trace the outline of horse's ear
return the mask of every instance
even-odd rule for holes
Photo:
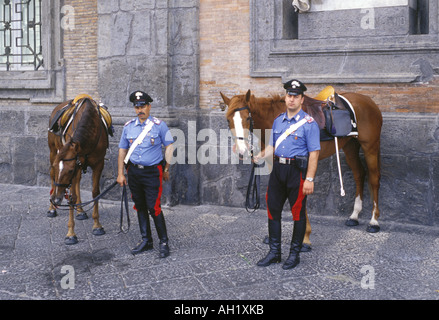
[[[246,94],[246,101],[249,102],[251,97],[251,91],[250,88]]]
[[[230,99],[221,92],[220,93],[220,94],[223,100],[226,105],[229,105],[231,99]]]

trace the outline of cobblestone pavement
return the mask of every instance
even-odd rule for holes
[[[127,234],[119,233],[120,202],[102,201],[100,205],[101,221],[106,231],[105,236],[92,236],[92,219],[75,222],[79,243],[73,246],[64,246],[64,238],[67,231],[67,212],[60,212],[57,218],[46,218],[49,189],[0,184],[0,192],[3,209],[0,213],[0,300],[95,300],[106,299],[191,300],[366,300],[439,299],[439,228],[382,222],[382,231],[372,235],[365,231],[369,217],[360,220],[360,226],[352,228],[345,227],[343,219],[333,217],[310,215],[313,231],[311,238],[313,247],[311,252],[301,254],[301,264],[293,270],[284,271],[281,263],[264,268],[256,267],[256,262],[265,255],[268,247],[261,242],[267,231],[267,218],[263,209],[249,215],[244,209],[213,206],[180,206],[164,208],[170,241],[171,255],[165,259],[158,259],[158,240],[154,229],[154,250],[133,257],[129,250],[140,240],[137,220],[131,208],[131,229]],[[283,261],[287,257],[293,224],[291,217],[286,212],[283,221]],[[83,199],[88,200],[91,194],[83,191]]]

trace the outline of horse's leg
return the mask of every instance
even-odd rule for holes
[[[92,233],[97,236],[104,235],[105,233],[104,229],[100,223],[99,220],[99,201],[95,201],[93,209],[93,212],[92,217],[94,221]],[[100,188],[99,184],[102,171],[103,171],[103,167],[104,161],[102,161],[102,165],[98,165],[98,167],[94,168],[92,177],[93,183],[93,189],[92,193],[93,199],[100,195]]]
[[[372,147],[368,148],[363,148],[365,155],[366,162],[368,167],[369,177],[369,182],[373,204],[372,216],[367,231],[371,233],[375,233],[380,231],[378,220],[380,213],[379,209],[378,202],[380,183],[380,141],[378,140]]]
[[[47,212],[47,217],[52,218],[56,217],[57,215],[56,207],[50,202],[49,208]],[[55,187],[53,177],[51,183],[51,189],[50,194],[51,196],[54,191],[55,193]],[[52,177],[52,172],[51,174]],[[50,170],[52,171],[52,169]]]
[[[69,212],[68,231],[67,236],[66,234],[65,243],[67,245],[73,245],[78,243],[77,237],[74,231],[75,223],[74,214],[74,210],[73,206],[71,206]]]
[[[354,178],[356,185],[355,203],[353,211],[346,223],[347,226],[355,226],[359,225],[358,220],[359,215],[362,210],[364,184],[366,173],[360,159],[359,154],[360,145],[356,139],[352,139],[342,148],[345,154],[346,160],[353,173]]]
[[[54,183],[55,179],[55,175],[54,170],[52,165],[56,157],[57,153],[56,147],[55,146],[53,142],[52,141],[49,145],[50,149],[50,168],[51,188],[50,194],[51,196],[54,191],[55,193],[55,187]],[[53,218],[57,216],[57,213],[56,208],[51,202],[49,208],[47,212],[47,217]]]
[[[69,211],[68,232],[65,239],[65,244],[68,245],[74,245],[78,243],[78,240],[76,235],[74,231],[75,223],[75,211],[74,206],[71,205]],[[70,198],[71,203],[76,203],[76,196],[77,198],[75,191],[75,182],[73,182],[73,187],[71,190],[71,200]]]
[[[301,252],[307,252],[311,251],[311,244],[310,237],[309,239],[312,230],[311,227],[308,216],[307,209],[306,211],[306,228],[305,235],[303,241]]]
[[[88,219],[87,213],[85,212],[81,206],[76,206],[76,219],[79,220],[84,220]],[[78,172],[79,178],[79,180],[76,186],[75,190],[77,197],[76,205],[82,203],[80,189],[80,183],[82,175],[82,172],[80,171]]]

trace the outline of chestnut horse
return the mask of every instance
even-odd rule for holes
[[[346,160],[353,173],[356,185],[355,202],[353,212],[346,222],[347,226],[358,226],[358,216],[362,209],[364,184],[366,173],[359,156],[360,146],[363,150],[369,174],[369,182],[373,204],[372,216],[367,231],[371,233],[380,232],[378,220],[380,213],[378,205],[378,196],[380,184],[380,136],[382,124],[382,114],[378,107],[371,98],[357,93],[343,93],[342,96],[348,99],[353,106],[356,116],[358,133],[357,137],[350,136],[338,138],[338,145],[344,152]],[[248,147],[246,143],[249,132],[250,121],[253,122],[254,129],[261,129],[261,133],[267,129],[271,129],[274,119],[281,113],[286,112],[286,106],[283,97],[275,96],[268,98],[257,98],[249,91],[244,95],[237,95],[231,98],[220,93],[228,109],[226,117],[235,140],[237,151],[242,155],[249,155]],[[336,149],[334,140],[321,141],[321,148],[319,160],[329,157],[335,153]],[[325,97],[320,94],[315,100],[305,95],[305,101],[302,109],[315,117],[319,116],[312,114],[310,107],[315,107],[316,101],[320,109],[324,103]],[[310,242],[309,237],[311,230],[307,214],[307,229],[304,239],[305,250],[310,249]],[[262,134],[260,138],[261,148],[265,149],[265,141],[270,138]],[[316,120],[322,129],[321,118]]]
[[[93,200],[100,194],[100,179],[104,166],[104,158],[109,144],[108,135],[100,114],[100,110],[96,103],[89,96],[81,95],[74,100],[65,102],[57,106],[53,111],[50,118],[50,123],[56,121],[55,117],[59,117],[60,111],[64,108],[65,112],[71,111],[70,122],[59,132],[48,131],[48,143],[50,150],[50,174],[52,186],[48,216],[56,216],[56,209],[61,203],[70,188],[69,202],[69,211],[68,232],[65,239],[65,244],[70,245],[78,243],[77,237],[74,231],[74,212],[76,207],[78,220],[88,219],[86,213],[76,204],[81,203],[80,190],[81,173],[89,167],[93,170],[92,179],[93,183],[92,192]],[[99,221],[98,201],[95,201],[92,216],[94,221],[93,230],[93,235],[104,235],[105,231]]]

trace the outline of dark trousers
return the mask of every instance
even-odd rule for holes
[[[286,200],[288,199],[293,217],[294,222],[305,219],[307,197],[303,195],[303,181],[301,171],[293,164],[281,164],[278,162],[274,162],[273,166],[273,170],[270,176],[268,186],[266,197],[268,215],[269,219],[277,221],[281,220],[282,211]]]
[[[142,239],[152,244],[152,241],[149,220],[149,215],[151,215],[153,219],[160,242],[160,253],[161,257],[165,257],[169,255],[167,231],[165,220],[161,208],[161,202],[163,175],[163,167],[161,164],[156,166],[146,167],[142,169],[130,165],[128,169],[128,184],[131,191],[133,200],[138,214],[140,231],[142,235]]]
[[[132,196],[132,198],[135,204],[135,210],[143,212],[149,212],[153,217],[161,214],[161,197],[162,193],[163,171],[162,165],[158,165],[144,168],[145,169],[140,169],[132,165],[130,165],[128,169],[128,183]]]

